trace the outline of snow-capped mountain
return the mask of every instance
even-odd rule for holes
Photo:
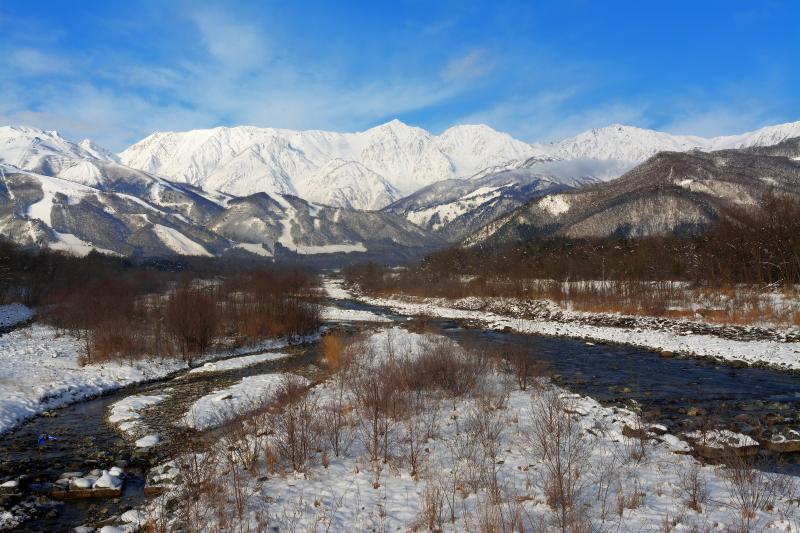
[[[708,152],[699,151],[658,153],[615,180],[557,192],[538,198],[482,227],[463,242],[467,246],[511,244],[537,237],[555,235],[573,238],[590,238],[614,236],[634,237],[674,233],[692,234],[701,232],[717,219],[721,208],[734,204],[755,204],[767,191],[800,199],[800,136],[768,147],[757,146]],[[755,143],[759,140],[739,139],[737,143]]]
[[[222,193],[205,191],[185,183],[177,183],[118,163],[103,149],[87,141],[77,145],[52,132],[18,127],[0,128],[0,234],[24,245],[42,245],[82,254],[94,249],[125,255],[163,256],[176,254],[195,255],[250,254],[270,257],[302,255],[319,257],[346,254],[363,258],[405,258],[441,245],[442,241],[425,230],[393,214],[357,211],[318,205],[293,196],[262,193],[240,197]]]
[[[790,138],[800,136],[800,121],[762,128],[745,134],[707,138],[685,135],[677,135],[629,126],[617,124],[584,132],[547,147],[553,156],[567,160],[587,159],[596,160],[614,160],[631,167],[662,151],[684,151],[695,150],[707,151],[773,145]]]
[[[205,189],[240,195],[258,192],[297,193],[311,201],[361,209],[378,209],[433,182],[455,177],[467,177],[488,167],[527,159],[540,153],[539,149],[485,126],[456,126],[437,136],[394,120],[359,133],[340,133],[320,131],[297,131],[245,126],[183,132],[154,133],[121,153],[120,158],[126,165]]]
[[[546,145],[525,143],[483,125],[461,125],[453,127],[436,136],[422,129],[394,121],[358,133],[340,133],[315,130],[301,131],[245,126],[176,132],[156,132],[119,154],[120,160],[127,165],[179,182],[191,184],[206,190],[245,196],[257,192],[297,194],[310,201],[357,209],[379,209],[440,180],[491,174],[516,168],[534,158],[580,162],[580,172],[571,177],[589,176],[603,180],[614,179],[659,151],[713,150],[772,144],[800,134],[800,122],[778,125],[739,135],[711,138],[677,135],[617,124],[585,132],[560,142]]]

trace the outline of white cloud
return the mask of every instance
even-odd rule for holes
[[[474,50],[462,56],[451,60],[444,66],[441,72],[441,76],[446,80],[453,81],[458,81],[469,80],[482,77],[487,74],[492,70],[493,66],[487,55],[486,50]]]
[[[667,131],[677,134],[688,134],[709,137],[742,133],[762,126],[770,121],[764,119],[766,114],[765,107],[756,102],[749,101],[742,101],[735,107],[724,105],[714,105],[707,108],[680,113],[661,128]]]
[[[210,55],[225,68],[244,69],[258,67],[269,57],[269,46],[266,38],[259,28],[252,24],[235,19],[218,9],[193,12],[190,17],[195,24]]]
[[[511,97],[498,102],[480,111],[461,117],[457,123],[485,123],[498,130],[512,132],[516,136],[528,142],[547,142],[560,140],[591,128],[604,126],[616,122],[642,125],[645,121],[645,105],[638,103],[619,103],[603,104],[576,111],[572,101],[583,93],[578,87],[569,87],[559,91],[549,90],[534,92],[528,95]]]
[[[48,54],[33,48],[20,48],[10,51],[7,56],[8,65],[25,75],[62,74],[70,73],[73,69],[70,61],[64,58]]]

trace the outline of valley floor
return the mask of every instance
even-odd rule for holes
[[[169,488],[138,519],[170,529],[193,523],[198,530],[251,531],[464,531],[472,532],[551,531],[694,531],[800,531],[800,508],[792,501],[795,478],[761,473],[742,466],[728,468],[703,465],[688,454],[688,444],[655,428],[642,428],[635,413],[624,409],[604,407],[591,399],[574,395],[539,378],[524,391],[505,371],[485,362],[477,382],[461,393],[423,388],[397,398],[401,414],[379,419],[378,441],[373,439],[372,403],[361,396],[359,380],[388,386],[387,369],[409,367],[444,341],[451,357],[462,357],[460,348],[430,334],[418,334],[396,327],[377,331],[350,347],[356,363],[271,412],[243,419],[206,453],[179,458],[154,477]],[[569,483],[568,508],[560,504],[555,482]],[[339,412],[345,416],[340,426],[327,425],[328,415]],[[767,499],[756,503],[741,495],[749,490]],[[630,428],[638,428],[648,436],[642,439],[629,435]],[[189,482],[172,484],[178,471]],[[128,523],[116,531],[133,531],[137,525]],[[338,450],[333,449],[331,437],[337,438]]]
[[[546,301],[524,301],[508,298],[482,298],[472,297],[456,299],[414,297],[410,296],[375,297],[356,293],[343,287],[340,281],[328,279],[325,287],[332,298],[354,298],[369,304],[387,307],[406,315],[448,318],[474,323],[490,329],[515,331],[530,334],[579,338],[594,342],[608,342],[632,345],[662,352],[666,355],[703,357],[718,359],[734,364],[761,365],[783,370],[800,370],[800,332],[797,327],[786,329],[713,324],[706,322],[602,313],[577,312],[564,310]]]

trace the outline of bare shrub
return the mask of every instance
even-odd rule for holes
[[[491,497],[479,497],[473,512],[465,512],[463,519],[465,531],[472,533],[513,533],[519,531],[526,531],[522,507],[518,502],[501,503],[493,501]]]
[[[555,526],[564,533],[571,530],[573,525],[583,522],[581,496],[587,482],[585,475],[589,465],[591,442],[581,427],[571,400],[563,397],[557,388],[548,388],[537,392],[532,399],[531,431],[529,441],[529,447],[534,456],[541,461],[544,468],[541,483],[542,488],[547,496],[548,503],[554,512]]]
[[[351,354],[346,349],[346,345],[343,338],[339,335],[335,333],[330,333],[323,336],[321,343],[322,351],[326,366],[331,373],[339,371],[346,365]]]
[[[444,495],[440,487],[436,484],[429,481],[426,483],[421,496],[422,501],[421,504],[422,509],[420,520],[427,530],[433,532],[438,531],[442,531]]]
[[[761,526],[758,513],[762,511],[772,511],[779,499],[793,497],[796,490],[793,479],[787,476],[762,470],[767,465],[759,465],[756,458],[749,458],[732,452],[726,460],[726,466],[720,467],[719,473],[725,483],[730,499],[727,505],[736,512],[737,520],[736,528],[737,533],[746,533],[757,529]]]
[[[500,438],[505,428],[507,421],[501,413],[486,403],[482,403],[471,411],[465,423],[465,430],[472,439],[478,443],[482,452],[479,464],[481,471],[482,484],[486,489],[493,502],[497,503],[502,500],[502,492],[498,477],[498,458]]]
[[[317,420],[317,403],[313,396],[307,394],[308,387],[294,376],[287,375],[278,396],[276,411],[272,418],[276,438],[275,445],[278,456],[294,471],[301,472],[305,470],[306,463],[310,455],[311,450],[316,447],[319,435]]]
[[[507,361],[513,375],[520,390],[524,391],[528,389],[529,381],[536,369],[536,365],[531,361],[532,355],[527,347],[513,345],[504,351],[504,357]]]
[[[367,368],[353,376],[351,386],[359,415],[358,419],[363,441],[370,455],[370,460],[374,462],[382,461],[387,463],[390,451],[388,444],[391,430],[389,411],[394,402],[395,396],[398,392],[396,375],[388,364],[377,368]]]
[[[252,409],[243,408],[243,411],[250,411],[247,415],[237,417],[232,421],[226,423],[220,441],[228,451],[236,456],[237,462],[249,470],[256,472],[258,461],[263,456],[263,451],[266,446],[266,439],[271,427],[271,418],[267,412],[259,407],[266,403],[262,400],[251,402]]]
[[[337,392],[332,402],[328,403],[321,407],[320,420],[320,427],[321,437],[334,453],[334,456],[339,457],[346,454],[357,436],[353,428],[355,424],[351,414],[351,408],[344,400],[341,390],[337,386]]]
[[[412,391],[406,393],[405,404],[408,410],[408,417],[404,424],[404,433],[403,437],[405,453],[405,458],[409,465],[411,476],[416,479],[419,475],[420,459],[420,454],[427,439],[424,416],[428,408],[428,403],[421,391]]]
[[[703,513],[703,507],[706,503],[709,493],[707,480],[701,464],[695,461],[692,461],[687,464],[684,464],[679,467],[677,473],[678,477],[675,487],[675,493],[687,507],[699,513]]]
[[[187,525],[190,531],[198,532],[203,530],[204,525],[210,522],[212,509],[207,503],[217,498],[219,475],[219,458],[213,449],[193,451],[180,457],[177,462],[182,478],[177,497],[179,504],[176,513],[181,522]]]

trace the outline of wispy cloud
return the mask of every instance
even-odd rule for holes
[[[259,27],[244,20],[234,18],[230,14],[217,9],[193,11],[189,16],[195,24],[208,51],[213,58],[227,68],[251,68],[261,66],[269,56],[270,47],[265,35]]]
[[[722,56],[684,54],[680,69],[667,69],[647,58],[655,41],[640,43],[642,50],[619,46],[618,39],[592,33],[595,26],[577,24],[564,28],[550,27],[547,21],[560,20],[558,10],[457,2],[439,6],[410,2],[379,9],[344,3],[332,7],[323,2],[308,14],[293,4],[249,3],[139,3],[135,0],[126,8],[49,10],[45,15],[28,15],[26,9],[14,9],[15,17],[0,17],[0,54],[7,60],[0,72],[0,122],[25,123],[47,129],[59,129],[72,138],[90,137],[116,150],[158,129],[173,130],[241,124],[289,128],[362,129],[396,116],[429,129],[443,129],[457,123],[484,123],[527,141],[551,141],[614,122],[703,135],[738,132],[781,120],[797,120],[791,112],[800,112],[795,71],[787,69],[782,46],[761,50],[756,68],[751,57],[737,58],[736,68],[717,69],[712,80],[702,77],[709,64],[730,57],[727,48]],[[658,56],[673,57],[677,46],[691,46],[688,38]],[[507,30],[511,21],[519,26],[512,36]],[[703,39],[709,31],[705,26],[695,39]],[[747,29],[749,19],[737,23]],[[725,77],[731,86],[720,88]],[[595,14],[605,16],[605,5]],[[559,42],[565,30],[567,42]]]
[[[445,80],[452,81],[459,81],[470,80],[482,77],[491,71],[493,66],[485,50],[480,49],[473,50],[462,56],[453,59],[448,62],[441,71],[441,75]]]
[[[67,74],[73,72],[73,67],[69,59],[45,53],[39,50],[32,48],[20,48],[11,51],[7,56],[7,65],[19,72],[26,75],[63,74]]]

